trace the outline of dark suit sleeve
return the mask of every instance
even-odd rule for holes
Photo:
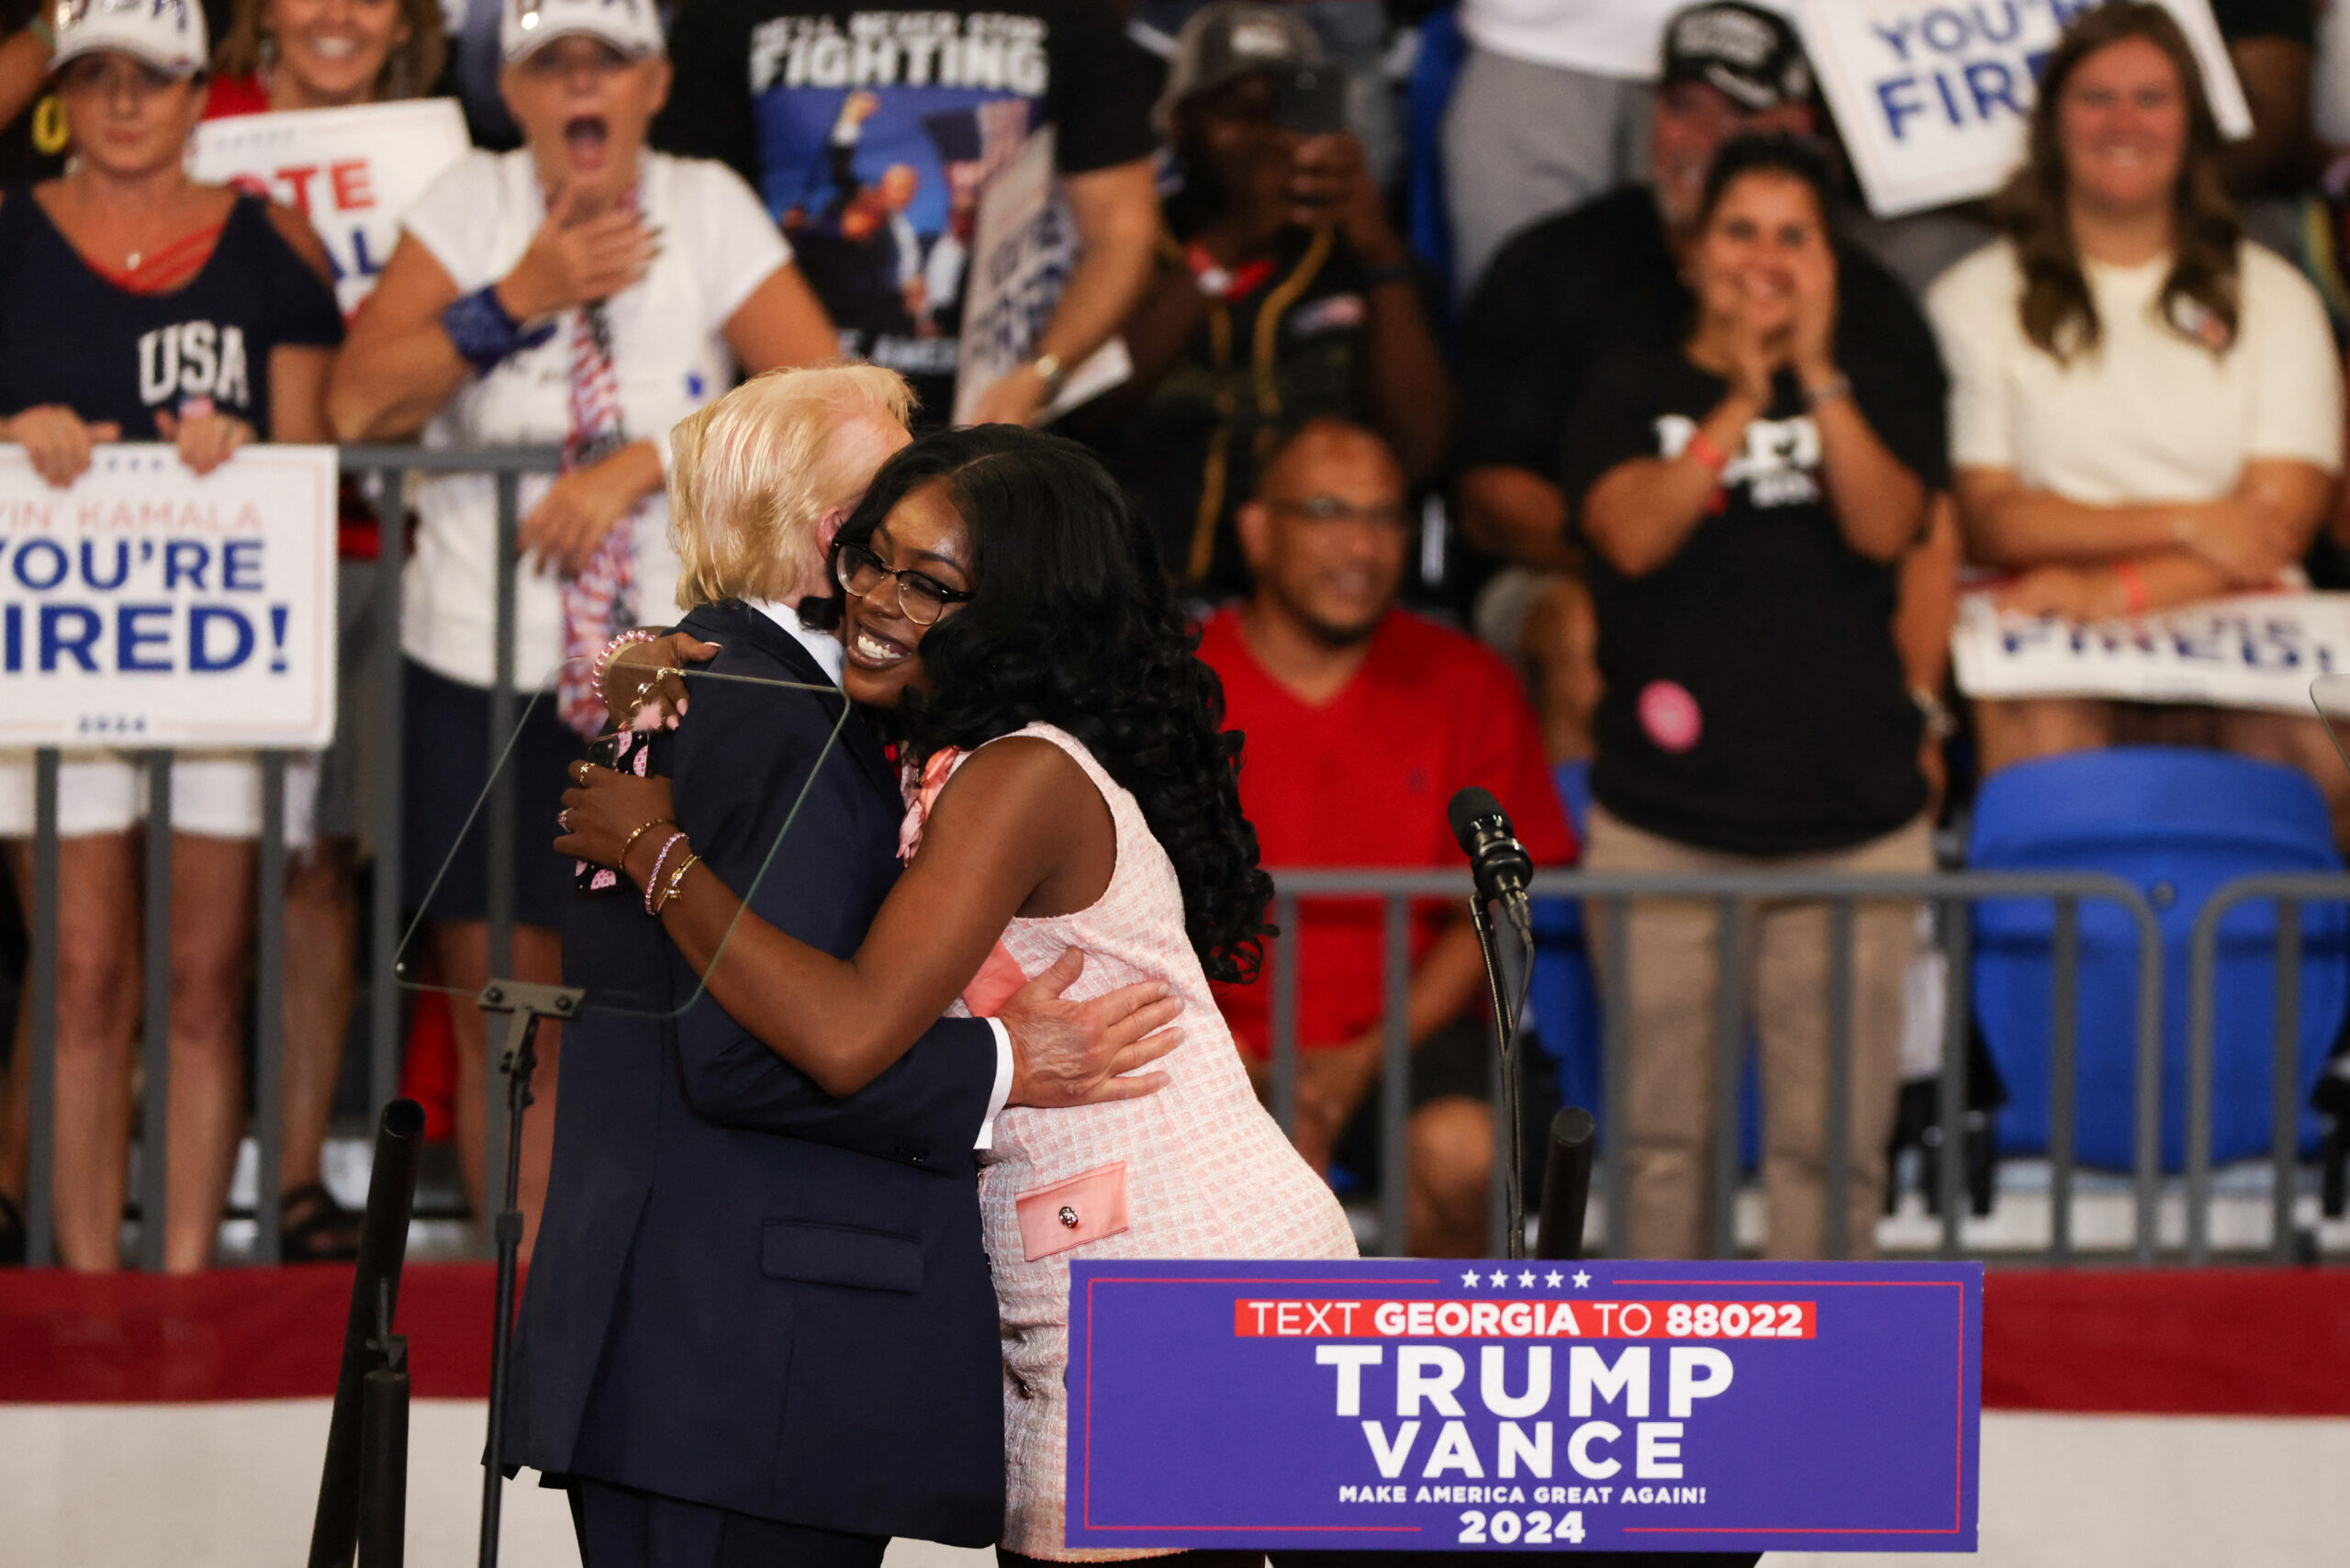
[[[878,873],[872,857],[895,838],[882,801],[843,747],[825,748],[833,728],[822,700],[805,693],[776,693],[706,681],[696,689],[691,714],[655,756],[672,775],[677,818],[714,873],[746,902],[745,913],[838,958],[854,954],[890,884],[886,860]],[[928,1030],[898,1062],[853,1097],[831,1097],[706,996],[677,1019],[677,1044],[685,1096],[699,1114],[719,1125],[799,1137],[932,1168],[965,1167],[991,1097],[998,1061],[991,1028],[978,1020],[944,1020]],[[684,1001],[698,981],[681,967],[677,995]]]

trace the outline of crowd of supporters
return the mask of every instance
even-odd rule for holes
[[[2231,749],[2308,771],[2350,832],[2350,782],[2316,721],[2200,706],[2069,699],[1960,703],[1947,665],[1963,571],[1996,572],[2006,608],[2088,622],[2282,583],[2350,588],[2350,527],[2338,493],[2350,174],[2350,56],[2322,70],[2327,0],[2214,0],[2254,134],[2223,141],[2193,51],[2166,9],[2117,2],[2084,13],[2044,62],[2021,167],[1995,199],[1886,220],[1864,209],[1793,21],[1741,0],[1463,0],[1449,9],[1370,0],[83,0],[19,4],[0,53],[0,430],[51,483],[70,483],[104,441],[168,441],[200,472],[252,440],[560,447],[562,472],[526,485],[513,671],[535,703],[514,753],[523,823],[552,822],[563,762],[602,716],[586,666],[616,631],[668,620],[679,566],[665,532],[668,428],[749,372],[851,357],[902,372],[917,389],[916,421],[1052,421],[1098,450],[1154,525],[1248,746],[1241,789],[1269,867],[1449,865],[1442,802],[1472,782],[1500,794],[1539,863],[1624,870],[1921,871],[1969,772],[2132,739]],[[402,884],[442,984],[470,992],[489,974],[485,857],[448,852],[486,778],[498,570],[492,480],[450,476],[412,488],[399,624],[369,620],[370,530],[344,528],[341,738],[297,769],[288,904],[284,1180],[288,1257],[344,1253],[356,1228],[319,1176],[353,997],[366,792],[402,789]],[[115,1266],[134,1097],[143,776],[110,754],[73,754],[62,795],[55,1220],[62,1262]],[[250,756],[186,754],[173,767],[171,1065],[168,1267],[207,1264],[241,1128],[259,806]],[[400,240],[346,323],[325,251],[301,212],[189,178],[181,151],[204,118],[453,96],[476,145],[405,213]],[[1627,1139],[1633,1253],[1685,1256],[1703,1248],[1717,935],[1705,909],[1651,902],[1628,922]],[[1416,1251],[1480,1250],[1493,1144],[1476,951],[1464,924],[1427,912],[1411,934],[1410,1216]],[[1761,1047],[1772,1251],[1807,1257],[1822,1248],[1825,912],[1789,904],[1750,924],[1745,986]],[[1382,935],[1375,904],[1303,911],[1297,1137],[1317,1167],[1376,1181]],[[1046,131],[1066,229],[1065,284],[1011,373],[956,400],[965,301],[983,197]],[[1852,1235],[1864,1247],[1883,1173],[1914,912],[1884,903],[1857,923]],[[556,979],[565,868],[527,828],[517,849],[515,974]],[[478,1207],[487,1045],[477,1014],[454,1009],[456,1141]],[[20,1030],[0,1137],[0,1260],[23,1249],[28,1055]],[[370,755],[362,669],[397,638],[407,764]],[[30,759],[0,753],[0,834],[29,898]],[[524,1183],[542,1182],[561,1050],[547,1037]],[[1255,1070],[1269,1047],[1262,987],[1222,998]],[[1590,798],[1570,813],[1551,783],[1553,765],[1588,765]]]

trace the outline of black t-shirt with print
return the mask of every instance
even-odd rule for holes
[[[1791,376],[1782,374],[1770,412],[1752,425],[1724,475],[1721,501],[1666,563],[1639,578],[1625,577],[1594,550],[1589,579],[1596,611],[1604,695],[1595,721],[1595,797],[1632,826],[1711,850],[1761,856],[1845,849],[1898,828],[1921,810],[1926,790],[1916,764],[1922,734],[1893,638],[1897,571],[1857,554],[1844,541],[1827,498],[1818,431]],[[1563,434],[1561,481],[1575,508],[1607,471],[1630,459],[1677,455],[1728,388],[1677,350],[1620,353],[1597,364]],[[1923,356],[1845,356],[1860,410],[1889,450],[1931,487],[1946,483],[1942,374],[1929,344]]]
[[[841,332],[843,352],[907,374],[921,398],[923,423],[942,423],[951,410],[968,246],[979,196],[1038,128],[1055,127],[1055,161],[1061,174],[1084,174],[1144,158],[1153,148],[1145,59],[1124,33],[1120,7],[1095,0],[1004,0],[997,5],[777,0],[693,0],[682,7],[669,38],[676,81],[652,139],[663,151],[726,161],[752,184],[793,244],[800,266]]]

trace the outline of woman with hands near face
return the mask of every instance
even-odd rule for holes
[[[360,310],[329,393],[330,412],[343,440],[422,439],[426,446],[561,446],[561,472],[522,481],[512,667],[519,689],[555,698],[532,704],[511,761],[523,821],[552,816],[579,736],[600,730],[602,707],[587,672],[615,632],[674,616],[680,565],[668,542],[663,472],[670,427],[750,373],[834,358],[837,340],[755,194],[725,165],[650,151],[644,136],[669,92],[670,66],[657,15],[645,0],[509,0],[502,14],[500,90],[525,140],[509,154],[476,151],[449,170],[413,207],[375,290]],[[402,629],[410,757],[404,878],[419,908],[488,778],[487,705],[497,672],[498,500],[492,478],[464,475],[429,480],[415,491],[419,527],[405,579]],[[487,879],[477,853],[460,855],[428,908],[434,958],[448,983],[468,990],[487,980]],[[568,868],[532,834],[517,834],[517,974],[555,980]],[[479,1193],[481,1079],[487,1047],[477,1014],[459,1009],[459,1148]],[[526,1136],[523,1207],[535,1222],[552,1117],[535,1116]],[[542,1099],[559,1058],[542,1048]]]
[[[1571,522],[1588,547],[1601,692],[1584,865],[1602,871],[1750,870],[1760,865],[1861,873],[1919,873],[1931,866],[1920,719],[1897,631],[1897,566],[1926,534],[1929,494],[1943,483],[1943,383],[1930,335],[1914,311],[1841,291],[1827,220],[1827,162],[1816,144],[1785,136],[1745,136],[1724,144],[1710,172],[1685,268],[1697,309],[1684,342],[1628,341],[1600,359],[1560,439]],[[1701,1256],[1708,1119],[1715,915],[1703,907],[1639,900],[1630,910],[1624,994],[1608,998],[1628,1021],[1629,1255],[1660,1258]],[[1830,1245],[1823,1128],[1796,1107],[1819,1104],[1829,1053],[1816,1002],[1829,969],[1823,909],[1789,902],[1757,914],[1746,993],[1762,1044],[1771,1257],[1818,1258]],[[1853,1014],[1848,1159],[1854,1177],[1841,1232],[1861,1256],[1871,1244],[1893,1093],[1903,975],[1915,939],[1910,911],[1888,902],[1860,912],[1850,960]]]

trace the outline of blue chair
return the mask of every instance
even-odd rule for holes
[[[2162,1158],[2165,1170],[2182,1169],[2190,930],[2218,886],[2249,873],[2339,872],[2343,868],[2321,791],[2299,771],[2228,754],[2164,747],[2121,747],[2018,764],[1986,779],[1977,801],[1968,862],[1980,870],[2110,872],[2142,890],[2161,924],[2164,972]],[[1976,1014],[2010,1099],[1998,1119],[2002,1152],[2038,1154],[2049,1148],[2053,903],[2042,900],[1986,902],[1975,910],[1974,980]],[[2108,902],[2084,901],[2080,907],[2076,1154],[2083,1164],[2127,1170],[2133,1161],[2136,926],[2124,911]],[[2215,1001],[2214,1161],[2260,1157],[2270,1148],[2276,918],[2274,903],[2256,901],[2238,907],[2221,923]],[[2341,905],[2304,905],[2297,1101],[2303,1101],[2350,1003],[2350,913]],[[2305,1154],[2315,1148],[2317,1121],[2302,1114],[2297,1135]]]

